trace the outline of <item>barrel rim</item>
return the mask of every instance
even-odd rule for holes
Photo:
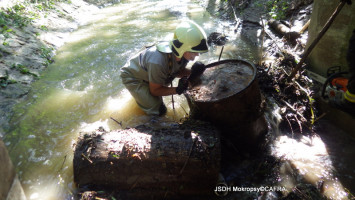
[[[251,80],[247,86],[238,92],[220,99],[214,100],[204,101],[200,100],[196,100],[189,94],[186,95],[192,100],[190,101],[201,103],[214,103],[225,100],[226,99],[239,93],[241,93],[250,87],[254,82],[256,78],[256,74],[257,72],[256,68],[254,64],[248,61],[241,59],[227,59],[223,60],[211,63],[205,66],[208,68],[213,67],[221,64],[232,63],[245,63],[249,65],[253,68],[254,71],[252,80]]]

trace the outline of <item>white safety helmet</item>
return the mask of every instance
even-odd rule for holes
[[[170,46],[172,51],[175,55],[176,57],[181,58],[185,52],[192,52],[203,53],[208,51],[207,40],[206,34],[202,28],[197,24],[195,22],[188,20],[190,21],[185,21],[178,25],[175,30],[173,39],[170,43]]]

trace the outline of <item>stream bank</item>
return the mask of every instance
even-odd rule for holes
[[[85,24],[88,19],[87,16],[92,12],[98,9],[98,6],[90,4],[81,0],[77,0],[70,3],[58,2],[50,8],[44,9],[41,3],[37,4],[31,4],[24,2],[14,3],[16,2],[3,2],[2,6],[7,6],[2,8],[1,19],[4,20],[1,25],[0,44],[0,85],[0,138],[4,137],[5,131],[9,125],[9,121],[12,115],[12,110],[13,106],[25,99],[31,88],[31,84],[35,81],[41,78],[41,74],[47,67],[50,63],[55,62],[51,59],[55,55],[55,51],[65,43],[72,31]]]

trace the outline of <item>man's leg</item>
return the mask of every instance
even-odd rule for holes
[[[160,115],[165,114],[166,112],[166,108],[161,97],[152,96],[149,90],[149,84],[140,80],[130,79],[123,79],[123,82],[126,87],[134,98],[137,103],[139,106],[146,114],[151,115]],[[165,112],[163,114],[164,110],[162,107],[165,107]]]
[[[347,91],[344,96],[346,100],[354,104],[355,107],[355,30],[353,30],[353,34],[349,41],[349,45],[347,55],[347,60],[349,67],[350,78],[347,87]]]
[[[354,29],[352,37],[350,38],[349,43],[347,54],[347,60],[349,68],[350,77],[347,86],[347,90],[344,94],[340,99],[336,99],[330,102],[331,105],[350,114],[355,116],[355,31]]]

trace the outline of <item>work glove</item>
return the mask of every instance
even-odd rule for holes
[[[202,75],[206,68],[206,66],[202,63],[198,61],[194,63],[191,68],[191,73],[188,79],[190,81],[192,81]]]
[[[176,89],[177,94],[181,95],[183,93],[187,90],[188,86],[188,81],[186,76],[183,77],[179,80],[178,85]]]

